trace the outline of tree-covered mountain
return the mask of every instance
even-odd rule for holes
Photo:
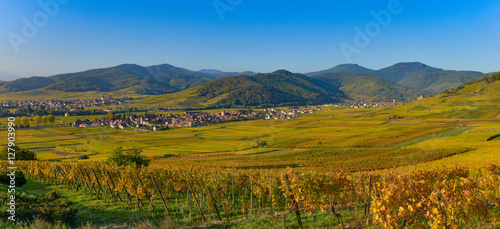
[[[219,70],[211,69],[203,69],[197,72],[199,72],[200,73],[210,75],[217,78],[232,76],[241,75],[254,75],[258,73],[256,73],[251,71],[237,72],[224,72]]]
[[[229,107],[232,106],[288,106],[295,105],[314,104],[338,102],[347,98],[344,93],[339,90],[335,87],[313,78],[300,74],[295,74],[284,70],[280,70],[275,72],[267,74],[259,74],[251,76],[234,76],[217,79],[204,84],[196,91],[197,95],[208,100],[218,99],[216,105]]]
[[[402,86],[384,79],[377,77],[346,73],[328,73],[312,76],[312,77],[334,86],[338,88],[346,94],[352,99],[356,100],[375,101],[384,101],[388,102],[394,99],[398,101],[409,101],[417,99],[420,95],[425,96],[431,95],[431,93]]]
[[[385,101],[399,100],[404,101],[412,100],[421,95],[425,96],[438,93],[483,76],[481,72],[459,71],[447,71],[418,63],[400,63],[380,70],[373,70],[353,64],[342,65],[326,70],[307,74],[313,78],[300,74],[293,74],[284,70],[266,74],[257,74],[253,72],[225,72],[207,69],[196,72],[166,64],[145,67],[133,64],[125,64],[108,68],[94,69],[77,73],[60,74],[48,77],[36,77],[24,78],[0,83],[0,93],[25,92],[47,93],[45,90],[68,92],[84,92],[88,91],[109,92],[125,90],[139,94],[157,95],[174,93],[202,85],[197,91],[201,97],[211,99],[221,104],[253,105],[258,104],[295,104],[318,103],[334,101],[341,99]]]
[[[54,82],[51,78],[46,77],[42,77],[32,76],[34,77],[26,78],[21,78],[11,81],[5,82],[1,84],[8,92],[14,92],[21,91],[32,90],[44,87],[55,83]]]
[[[428,70],[426,71],[420,72],[409,75],[398,81],[398,84],[420,90],[425,90],[430,91],[434,93],[439,93],[452,88],[462,85],[462,84],[479,78],[485,75],[481,72],[465,71],[456,71],[434,70]]]
[[[388,80],[392,82],[398,82],[406,77],[410,76],[417,73],[420,73],[428,71],[437,71],[442,69],[435,68],[418,62],[409,62],[407,63],[398,63],[389,67],[381,69],[377,71],[376,75],[384,79]]]
[[[43,88],[68,92],[97,91],[105,92],[118,90],[133,87],[136,92],[142,94],[160,94],[171,93],[182,90],[205,83],[216,77],[172,66],[168,64],[145,67],[133,64],[124,64],[115,67],[96,69],[81,72],[55,75],[48,77],[36,77],[24,78],[9,82],[3,83],[4,92],[14,92],[38,89]]]
[[[179,91],[199,85],[200,85],[209,81],[215,79],[215,77],[205,74],[181,68],[166,64],[157,65],[146,67],[146,68],[154,79],[160,82],[165,83],[174,87]]]
[[[342,64],[335,67],[326,70],[308,73],[304,74],[310,76],[311,76],[328,73],[349,73],[362,75],[371,76],[376,76],[377,74],[375,70],[370,69],[360,66],[356,64]]]
[[[355,64],[348,64],[340,65],[330,69],[306,74],[312,76],[325,73],[338,73],[340,72],[358,74],[368,76],[376,76],[403,86],[420,90],[429,91],[436,94],[455,87],[467,82],[484,76],[484,74],[480,72],[468,71],[449,71],[433,67],[417,62],[409,62],[407,63],[398,63],[389,67],[378,70],[373,70],[365,68]]]
[[[383,101],[388,102],[393,100],[402,101],[416,100],[420,95],[427,96],[431,93],[404,87],[378,77],[344,73],[330,73],[317,75],[312,77],[283,70],[279,70],[272,73],[249,76],[245,75],[233,76],[220,78],[181,92],[149,98],[148,103],[160,103],[160,101],[168,101],[170,106],[205,107],[232,107],[251,106],[256,107],[289,106],[330,103],[365,100],[366,101]]]

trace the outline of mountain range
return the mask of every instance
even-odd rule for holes
[[[347,100],[384,101],[409,101],[414,100],[421,95],[428,96],[450,89],[472,80],[482,77],[484,73],[468,71],[449,71],[432,67],[419,63],[399,63],[392,66],[378,70],[373,70],[354,64],[339,65],[331,69],[303,74],[281,70],[266,74],[251,72],[224,72],[219,70],[209,69],[194,71],[165,64],[145,67],[133,64],[125,64],[113,67],[97,69],[74,73],[61,74],[47,77],[36,76],[5,82],[0,82],[0,93],[27,93],[35,91],[41,93],[45,90],[49,90],[53,93],[62,92],[112,92],[126,89],[139,95],[162,95],[169,94],[169,98],[176,98],[184,101],[188,104],[210,104],[220,106],[230,106],[239,105],[248,106],[267,105],[265,106],[312,104],[343,101]],[[187,103],[191,99],[181,98],[185,94],[197,95],[196,102]]]
[[[311,77],[298,73],[294,73],[284,70],[279,70],[271,73],[248,76],[240,75],[220,78],[187,90],[171,94],[166,97],[159,96],[148,99],[147,103],[158,104],[169,101],[169,106],[182,107],[224,107],[247,106],[259,107],[280,106],[293,106],[309,104],[335,103],[349,101],[394,101],[407,101],[414,100],[421,95],[431,95],[418,90],[404,87],[377,77],[346,73],[328,73],[316,75]]]
[[[338,72],[359,74],[367,76],[375,76],[398,84],[407,87],[419,90],[428,91],[436,94],[458,86],[469,81],[477,79],[485,75],[484,73],[472,71],[453,71],[440,69],[416,62],[409,63],[399,63],[389,67],[378,70],[374,70],[363,67],[356,64],[347,64],[339,65],[333,68],[316,72],[306,73],[306,75],[311,76],[327,73],[340,73]]]
[[[133,64],[125,64],[108,68],[95,69],[82,72],[54,75],[49,77],[37,77],[23,78],[7,82],[0,84],[6,92],[14,92],[32,90],[43,88],[68,92],[74,92],[95,91],[106,92],[119,90],[132,87],[136,93],[143,94],[165,94],[179,91],[205,83],[216,78],[214,76],[172,66],[167,64],[144,67]]]

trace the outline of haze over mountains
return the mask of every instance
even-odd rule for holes
[[[203,69],[197,72],[199,72],[200,73],[210,75],[218,78],[223,77],[233,76],[238,75],[254,75],[258,73],[256,73],[251,71],[237,72],[224,72],[219,70],[211,69]]]
[[[19,76],[0,71],[0,81],[7,81],[14,80],[18,78],[19,78]]]
[[[449,71],[432,67],[419,63],[399,63],[392,66],[378,70],[373,70],[354,64],[343,64],[327,70],[303,74],[289,72],[285,70],[281,70],[266,74],[258,74],[254,72],[226,72],[210,69],[194,71],[165,64],[145,67],[133,64],[125,64],[108,68],[94,69],[82,72],[62,74],[46,77],[36,77],[24,78],[0,83],[0,93],[25,92],[45,90],[68,92],[84,92],[88,91],[107,92],[129,89],[137,94],[150,95],[159,95],[176,93],[188,89],[200,97],[199,101],[216,101],[211,103],[223,106],[238,105],[287,105],[312,104],[342,101],[346,100],[385,101],[409,101],[414,100],[421,95],[428,96],[450,89],[472,80],[482,77],[484,73],[469,71]]]

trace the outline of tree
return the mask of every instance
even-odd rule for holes
[[[44,115],[43,117],[42,115],[42,123],[43,121],[45,125],[46,124],[48,120],[48,117]]]
[[[21,123],[21,118],[19,117],[15,117],[14,123],[17,128],[21,128],[22,122]]]
[[[37,160],[36,155],[37,154],[33,151],[25,150],[26,149],[21,149],[17,146],[9,147],[11,148],[10,152],[8,146],[5,146],[0,153],[0,160],[8,160],[9,156],[9,153],[11,153],[15,152],[15,159],[18,160]]]
[[[114,116],[112,112],[110,111],[108,111],[108,118],[109,120],[113,120],[114,118]]]
[[[47,118],[49,122],[53,125],[53,124],[55,120],[55,116],[53,115],[49,115]]]
[[[131,165],[136,167],[137,168],[146,167],[150,164],[148,163],[151,161],[144,156],[139,154],[143,151],[135,147],[132,149],[127,151],[125,150],[120,146],[121,147],[116,148],[113,152],[108,160],[109,162],[118,166],[126,166]]]
[[[41,117],[42,116],[39,115],[35,116],[35,122],[37,125],[38,127],[41,121]]]
[[[29,128],[29,118],[25,116],[21,118],[22,122],[22,125],[27,128],[28,126]]]
[[[266,141],[262,141],[258,143],[257,148],[265,148],[267,146],[267,142]]]

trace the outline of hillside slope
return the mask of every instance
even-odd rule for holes
[[[458,87],[449,90],[437,95],[421,100],[412,102],[394,109],[402,114],[415,116],[427,119],[453,119],[457,122],[466,121],[469,119],[485,119],[500,118],[500,71],[486,76]]]

